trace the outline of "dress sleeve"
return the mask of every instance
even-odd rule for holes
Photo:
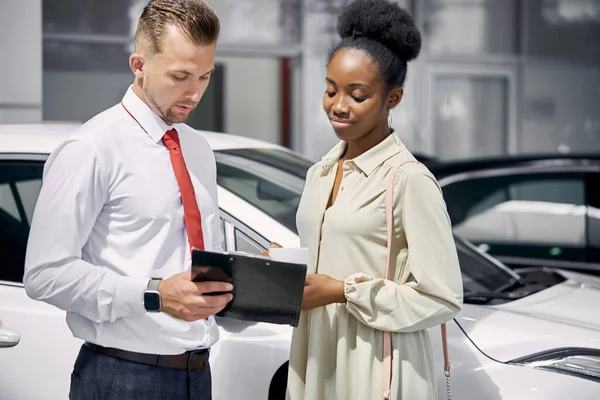
[[[345,294],[347,301],[347,310],[361,322],[375,329],[396,332],[408,332],[426,329],[445,322],[452,318],[460,311],[462,304],[462,278],[449,218],[439,185],[429,173],[420,169],[410,173],[402,169],[396,174],[394,189],[396,202],[394,211],[401,213],[401,227],[394,228],[397,236],[399,228],[403,230],[406,240],[408,250],[406,258],[396,256],[396,270],[400,270],[404,261],[404,271],[409,274],[407,279],[392,281],[359,273],[352,275],[345,279]],[[399,240],[395,240],[393,245],[398,246]],[[397,255],[401,252],[392,251]]]

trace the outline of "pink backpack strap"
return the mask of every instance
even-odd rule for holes
[[[395,175],[398,169],[408,163],[419,163],[414,160],[409,160],[403,162],[397,167],[392,170],[391,175],[388,180],[386,192],[386,215],[387,237],[387,262],[385,280],[391,280],[391,252],[393,233],[393,192]],[[391,396],[391,386],[392,372],[391,368],[392,356],[391,332],[384,330],[383,347],[383,399],[389,400]],[[449,377],[450,371],[450,365],[447,345],[446,324],[441,324],[445,375]]]

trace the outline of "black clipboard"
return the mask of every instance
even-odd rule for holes
[[[192,281],[225,281],[233,283],[233,300],[216,316],[250,321],[289,325],[297,327],[300,315],[307,268],[306,265],[282,262],[259,256],[252,256],[235,253],[218,253],[192,249]]]

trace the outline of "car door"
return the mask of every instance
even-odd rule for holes
[[[291,326],[243,321],[216,317],[221,339],[211,349],[211,366],[213,381],[213,400],[238,399],[283,399],[285,395],[287,364],[292,331]],[[221,228],[223,233],[225,250],[257,254],[268,248],[270,241],[255,230],[256,226],[260,226],[264,233],[265,227],[271,240],[277,238],[282,228],[281,224],[257,209],[245,209],[241,213],[236,207],[232,207],[231,196],[220,196],[221,214]]]
[[[31,218],[41,185],[43,166],[43,159],[33,156],[0,156],[0,326],[4,329],[0,333],[0,397],[13,400],[50,399],[68,398],[69,378],[75,358],[81,342],[73,338],[66,324],[64,312],[48,304],[30,299],[26,294],[22,281],[25,253]],[[17,336],[20,340],[15,344]]]
[[[440,180],[454,231],[463,237],[512,267],[544,266],[565,268],[582,271],[600,271],[597,265],[591,264],[588,255],[588,189],[586,182],[591,169],[587,167],[572,167],[563,169],[517,168],[480,171],[463,174],[460,178],[448,177]]]

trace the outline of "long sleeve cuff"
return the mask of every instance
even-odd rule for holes
[[[369,308],[361,307],[360,304],[373,303],[373,301],[368,299],[377,291],[373,291],[374,288],[383,287],[385,286],[385,280],[381,278],[375,279],[362,273],[356,273],[351,275],[344,280],[344,294],[347,301],[346,303],[346,307],[349,313],[355,315],[360,315],[368,319],[371,313]],[[372,281],[368,288],[358,285],[362,283],[369,282]]]
[[[144,298],[144,293],[147,287],[149,279],[145,278],[125,276],[120,276],[117,281],[115,290],[114,301],[111,312],[111,322],[121,317],[142,316],[146,311],[143,300]]]
[[[407,332],[425,329],[445,322],[453,317],[460,310],[460,306],[452,296],[442,297],[432,295],[417,289],[414,283],[399,285],[391,281],[381,278],[374,278],[358,272],[346,278],[344,282],[347,311],[362,323],[375,329],[396,332]]]

